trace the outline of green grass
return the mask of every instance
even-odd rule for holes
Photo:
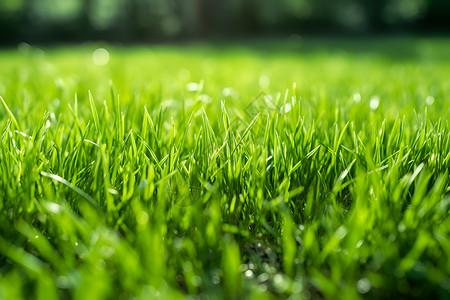
[[[450,41],[435,39],[403,39],[399,41],[378,39],[370,41],[307,40],[302,43],[257,41],[252,44],[161,46],[128,48],[107,46],[112,60],[104,67],[94,65],[91,58],[95,46],[41,50],[21,45],[19,50],[0,51],[0,130],[0,299],[38,298],[99,299],[178,299],[190,294],[190,299],[265,299],[278,298],[303,299],[422,298],[448,299],[450,291],[450,196],[449,59]]]

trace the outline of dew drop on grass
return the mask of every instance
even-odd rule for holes
[[[138,223],[142,225],[146,224],[149,218],[147,213],[142,211],[141,211],[137,214],[136,218]]]
[[[355,93],[353,96],[353,98],[354,102],[359,103],[361,100],[361,95],[359,93]]]
[[[222,94],[226,97],[231,97],[235,95],[236,93],[236,92],[233,88],[229,87],[227,87],[222,90]]]
[[[99,247],[100,252],[104,258],[110,258],[115,252],[115,248],[108,246],[104,246],[106,245]]]
[[[186,90],[193,92],[198,91],[200,88],[200,84],[195,82],[191,82],[187,84],[186,85]]]
[[[378,108],[380,99],[378,96],[373,96],[370,101],[370,106],[371,110],[376,110]]]
[[[173,245],[176,250],[181,250],[183,247],[183,239],[181,238],[174,238],[173,241]]]
[[[239,270],[242,272],[248,269],[248,265],[246,264],[242,264],[239,266]]]
[[[425,101],[428,106],[431,106],[434,102],[434,97],[432,96],[428,96]]]
[[[63,211],[62,210],[61,206],[56,203],[52,202],[46,202],[44,205],[46,209],[50,212],[51,212],[55,214],[59,214]]]
[[[348,229],[343,225],[341,226],[335,231],[334,235],[338,240],[339,238],[339,240],[343,238],[347,235],[348,231]]]
[[[268,288],[267,285],[263,284],[260,284],[262,285],[258,285],[260,286],[258,287],[260,291],[264,293],[265,292],[266,292]]]
[[[100,66],[104,66],[109,63],[110,57],[109,52],[104,48],[97,48],[92,54],[92,60],[95,65]]]
[[[220,277],[216,275],[214,277],[213,275],[211,280],[214,285],[218,285],[220,282]]]
[[[262,283],[267,281],[267,279],[268,281],[270,277],[269,274],[265,273],[263,273],[259,275],[257,279],[258,281],[258,282]]]
[[[202,94],[198,96],[199,101],[200,101],[206,104],[210,103],[211,101],[212,103],[212,98],[207,95],[208,94]]]
[[[251,270],[246,270],[244,274],[246,278],[253,278],[253,271]]]
[[[289,102],[287,103],[280,108],[280,113],[283,114],[288,113],[292,108],[291,102],[290,104]]]
[[[284,276],[278,273],[274,275],[273,280],[273,285],[278,292],[280,293],[284,293],[289,289],[291,285],[287,277]]]
[[[54,80],[55,84],[56,87],[60,89],[63,89],[64,87],[64,80],[63,82],[62,78],[59,77]]]
[[[224,88],[222,91],[222,95],[227,96],[225,97],[230,96],[231,96],[232,92],[231,93],[231,88]]]
[[[264,75],[261,75],[258,82],[260,87],[263,88],[268,88],[270,84],[270,80],[268,76]]]
[[[272,99],[273,98],[269,95],[265,95],[264,97],[266,104],[271,105],[273,104]]]
[[[358,248],[360,248],[364,242],[364,240],[359,240],[356,245],[355,247]]]
[[[357,282],[356,287],[357,291],[362,294],[365,294],[370,291],[371,287],[371,285],[370,281],[366,278],[362,278]]]

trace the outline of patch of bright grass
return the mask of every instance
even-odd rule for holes
[[[405,40],[405,50],[388,47],[393,41],[375,40],[369,50],[351,41],[331,45],[323,41],[301,44],[284,43],[268,49],[263,41],[246,48],[241,46],[161,46],[133,48],[108,47],[109,58],[92,46],[42,51],[22,44],[17,51],[0,51],[0,132],[0,298],[146,299],[178,299],[190,294],[195,298],[313,299],[408,298],[448,298],[450,290],[450,218],[450,132],[449,127],[450,63],[442,49],[450,49],[448,40]]]

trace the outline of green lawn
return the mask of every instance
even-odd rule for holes
[[[224,299],[366,299],[395,298],[448,299],[450,295],[450,107],[450,40],[401,38],[366,40],[310,39],[285,41],[279,40],[169,46],[129,47],[102,45],[41,49],[22,44],[17,49],[0,51],[0,257],[0,299],[156,299]],[[109,62],[105,52],[93,51],[101,46],[109,50]]]

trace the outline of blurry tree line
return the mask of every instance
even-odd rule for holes
[[[36,41],[40,42],[98,40],[132,42],[203,37],[219,37],[285,33],[291,34],[326,33],[376,33],[390,31],[415,32],[419,31],[450,32],[450,0],[0,0],[0,43],[14,43],[20,41]]]

